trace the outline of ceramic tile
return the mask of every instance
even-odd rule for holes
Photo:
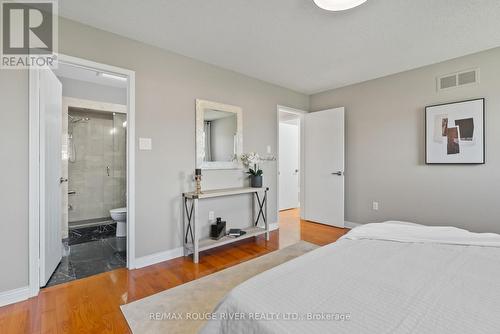
[[[69,254],[65,255],[46,286],[51,286],[90,276],[115,269],[126,267],[126,238],[110,237],[73,245],[69,246]]]
[[[68,243],[70,245],[74,245],[87,242],[92,241],[113,237],[116,233],[116,222],[111,224],[88,227],[79,228],[75,229],[71,229],[69,233],[70,234]]]
[[[69,256],[65,256],[57,268],[47,284],[47,286],[51,286],[66,282],[71,281],[76,279],[76,275],[72,264],[69,259]]]

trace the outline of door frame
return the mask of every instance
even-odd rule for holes
[[[276,164],[277,186],[277,210],[278,224],[279,222],[279,191],[280,193],[279,176],[280,154],[279,150],[280,128],[280,113],[283,112],[293,114],[299,116],[299,144],[300,148],[299,169],[300,186],[299,187],[300,195],[299,199],[300,205],[300,217],[303,218],[305,210],[304,191],[305,176],[304,169],[305,163],[304,159],[305,157],[303,147],[304,149],[304,138],[303,134],[304,124],[304,115],[308,113],[308,111],[293,108],[279,105],[277,107],[277,150]]]
[[[40,169],[42,162],[40,158],[40,145],[39,141],[40,133],[39,102],[39,69],[30,67],[29,72],[29,288],[31,297],[38,295],[40,288],[39,280],[40,274],[39,260],[40,256],[40,198],[45,195],[40,193]],[[71,65],[120,75],[128,77],[127,88],[127,202],[127,268],[131,269],[135,268],[135,71],[104,64],[84,59],[61,54],[58,54],[58,61]]]

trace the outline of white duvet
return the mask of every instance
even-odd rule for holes
[[[321,333],[427,333],[451,334],[468,333],[500,333],[500,234],[477,234],[451,227],[428,227],[410,223],[388,222],[377,224],[370,224],[354,229],[337,242],[313,251],[254,277],[232,290],[214,311],[214,318],[202,330],[202,334],[221,333],[233,334],[244,333]]]

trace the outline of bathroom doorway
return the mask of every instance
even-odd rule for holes
[[[126,105],[100,102],[70,97],[64,95],[69,90],[64,87],[65,83],[70,87],[76,83],[67,80],[64,76],[58,77],[63,84],[63,143],[62,147],[63,163],[63,173],[67,173],[67,182],[62,187],[63,208],[62,227],[63,253],[61,262],[47,283],[50,286],[120,268],[126,267],[126,161],[126,132],[127,122]],[[101,100],[110,99],[103,96]],[[106,88],[100,87],[101,91]]]
[[[35,238],[30,244],[30,286],[35,296],[40,288],[59,284],[124,267],[132,267],[134,237],[133,220],[133,190],[134,145],[133,140],[134,126],[134,72],[75,58],[61,55],[58,69],[39,69],[29,72],[33,88],[30,94],[37,95],[33,101],[39,102],[38,109],[32,113],[40,113],[37,126],[38,134],[34,125],[31,129],[32,138],[40,137],[40,144],[31,142],[34,153],[40,155],[40,164],[31,170],[39,176],[40,188],[38,194],[31,191],[33,198],[29,206],[34,214],[36,203],[42,210],[51,205],[52,218],[47,220],[40,209],[38,232],[34,227],[36,220],[30,221],[30,236],[38,237],[39,249],[34,248]],[[52,187],[52,193],[45,190],[51,179],[46,177],[51,169],[57,170],[59,187]],[[60,167],[54,162],[56,155],[46,156],[47,146],[59,142]],[[41,104],[50,98],[53,103]],[[60,115],[54,112],[58,105]],[[35,266],[37,261],[41,264],[39,269]]]
[[[115,105],[108,107],[116,111],[75,107],[75,105],[83,105],[81,100],[63,98],[63,105],[67,105],[67,125],[68,131],[63,133],[66,138],[66,145],[63,144],[63,155],[67,155],[68,185],[68,192],[62,195],[68,199],[67,207],[68,217],[63,220],[63,229],[66,219],[69,232],[95,226],[110,226],[114,228],[116,224],[111,224],[111,210],[122,208],[126,208],[126,134],[127,114],[116,110],[126,108],[121,105]],[[70,239],[79,243],[83,242],[92,236],[69,234]],[[117,234],[125,237],[126,232],[121,229]]]

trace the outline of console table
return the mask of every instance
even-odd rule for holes
[[[269,188],[265,187],[259,188],[243,187],[245,188],[232,188],[202,191],[204,192],[198,194],[194,192],[183,193],[183,227],[184,255],[193,254],[193,263],[199,263],[199,252],[252,237],[264,234],[266,235],[266,240],[269,240],[269,227],[267,211],[268,192]],[[208,237],[202,238],[200,234],[200,223],[198,213],[198,202],[203,199],[237,195],[252,194],[252,218],[253,226],[241,230],[247,233],[239,237],[234,237],[224,236],[218,240],[214,240]],[[255,218],[255,200],[257,200],[258,206],[257,218]],[[265,227],[258,227],[261,217]],[[262,200],[259,194],[263,195]]]

